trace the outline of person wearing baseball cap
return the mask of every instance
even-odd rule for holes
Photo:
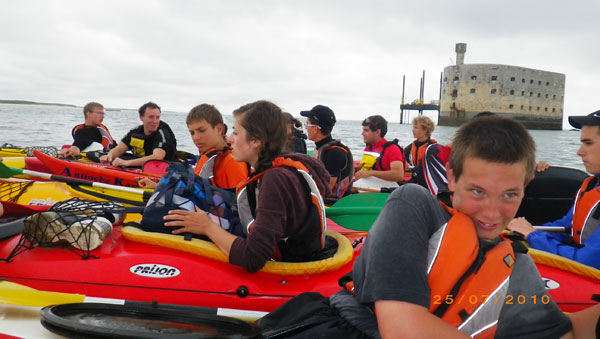
[[[508,229],[523,234],[532,248],[538,249],[559,255],[595,268],[600,269],[600,203],[600,190],[597,189],[600,176],[600,110],[585,116],[570,116],[568,120],[573,127],[581,130],[580,139],[581,145],[576,154],[581,157],[586,170],[593,175],[584,180],[576,198],[575,203],[563,218],[544,224],[544,226],[561,226],[567,228],[571,233],[553,233],[535,230],[525,218],[516,218],[508,225]]]
[[[308,111],[301,111],[300,114],[307,118],[305,125],[309,140],[315,142],[316,147],[312,154],[312,156],[322,161],[331,176],[330,183],[330,187],[333,194],[329,197],[325,197],[327,202],[331,203],[350,193],[352,185],[352,178],[354,174],[353,158],[350,149],[339,140],[333,139],[331,135],[332,130],[336,122],[336,118],[334,113],[329,107],[322,105],[317,105]]]

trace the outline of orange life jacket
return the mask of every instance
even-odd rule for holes
[[[427,148],[430,144],[437,143],[435,139],[430,139],[418,147],[417,146],[417,140],[413,141],[411,145],[411,147],[409,159],[406,159],[407,162],[413,166],[417,166],[418,165],[422,162]]]
[[[492,248],[484,252],[480,248],[475,226],[470,217],[446,206],[443,202],[443,207],[454,216],[430,237],[429,244],[427,273],[431,293],[429,311],[468,335],[478,338],[493,338],[502,307],[506,300],[510,277],[515,260],[514,251],[510,240],[503,240]],[[338,281],[349,293],[354,294],[354,285],[351,277],[345,276]]]
[[[256,207],[256,203],[259,192],[258,180],[268,171],[274,168],[281,167],[286,167],[292,169],[298,173],[300,180],[305,182],[308,189],[311,203],[313,207],[309,209],[309,213],[304,220],[304,223],[296,233],[280,241],[278,248],[274,249],[273,259],[279,260],[293,254],[298,257],[298,253],[303,253],[308,257],[310,253],[314,253],[323,248],[325,244],[326,230],[326,218],[324,202],[316,184],[305,165],[298,161],[283,157],[278,157],[273,160],[271,167],[253,176],[244,182],[240,183],[237,188],[237,192],[238,210],[243,229],[246,234],[250,233],[253,227]],[[313,235],[316,229],[315,220],[317,220],[319,236],[317,241]]]
[[[571,235],[574,240],[580,244],[584,244],[585,240],[597,230],[600,224],[600,187],[594,187],[598,182],[596,176],[591,176],[584,180],[580,189],[577,194],[574,208]]]
[[[449,222],[433,234],[429,241],[428,279],[431,290],[431,298],[429,311],[460,330],[474,337],[482,338],[493,337],[502,307],[506,297],[515,257],[510,241],[504,240],[485,252],[481,250],[475,227],[470,217],[454,210],[449,209],[453,215]]]
[[[107,127],[102,124],[101,124],[95,128],[98,128],[102,137],[101,143],[105,149],[107,149],[114,144],[114,141]],[[74,127],[72,132],[74,136],[76,131],[87,127],[83,124],[81,124]]]
[[[231,149],[228,147],[222,150],[212,149],[202,154],[198,160],[194,169],[194,173],[198,176],[209,179],[212,185],[220,188],[235,188],[237,184],[231,187],[227,187],[226,180],[220,180],[223,179],[227,179],[225,172],[232,169],[223,167],[222,164],[223,160],[231,153]],[[249,168],[247,167],[245,176],[247,176],[249,172]],[[237,167],[232,170],[239,170]]]

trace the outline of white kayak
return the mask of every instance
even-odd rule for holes
[[[0,304],[0,339],[4,335],[8,335],[23,338],[65,338],[50,331],[43,327],[40,321],[40,313],[41,307],[36,307]]]
[[[380,192],[382,188],[396,188],[399,186],[396,182],[384,180],[376,177],[369,177],[365,178],[359,179],[353,182],[353,187],[359,190],[368,191],[375,191]]]

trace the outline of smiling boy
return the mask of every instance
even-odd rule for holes
[[[122,138],[121,142],[106,155],[101,157],[99,161],[118,166],[130,167],[141,166],[147,161],[152,160],[158,160],[177,161],[177,142],[174,134],[169,125],[161,120],[161,110],[159,106],[151,101],[141,106],[138,111],[140,121],[142,125],[132,129]],[[126,160],[119,157],[129,150],[139,158]]]
[[[600,305],[565,316],[553,301],[542,303],[532,300],[550,300],[533,260],[517,246],[502,238],[500,234],[514,216],[523,197],[525,185],[533,178],[535,145],[531,137],[520,123],[499,116],[483,119],[472,119],[457,131],[448,167],[448,183],[453,196],[442,204],[423,187],[410,184],[404,185],[392,193],[371,229],[361,254],[354,264],[352,275],[353,285],[346,284],[347,289],[337,293],[326,301],[304,302],[305,314],[314,314],[313,319],[327,313],[332,320],[312,326],[333,336],[355,337],[436,338],[466,338],[470,336],[505,338],[555,338],[563,336],[592,337],[600,310]],[[283,319],[282,310],[293,308],[297,314],[304,312],[292,300],[260,321],[268,330],[288,325]],[[520,295],[527,296],[529,302],[523,304],[504,302]]]

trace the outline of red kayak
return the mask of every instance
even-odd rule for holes
[[[138,171],[132,171],[124,170],[113,167],[109,168],[95,164],[73,161],[69,161],[51,157],[38,151],[34,151],[35,157],[39,159],[53,174],[91,181],[109,184],[133,187],[137,187],[136,178],[144,177],[151,178],[158,178],[161,176],[145,173],[143,174]]]
[[[135,238],[134,228],[115,226],[111,236],[97,249],[91,251],[85,261],[73,248],[56,245],[51,250],[36,246],[15,256],[8,262],[0,262],[0,278],[41,290],[81,294],[100,297],[175,304],[232,308],[265,311],[270,311],[302,292],[318,292],[324,295],[331,295],[340,289],[337,279],[351,270],[354,260],[360,251],[360,245],[353,249],[346,237],[336,234],[341,237],[339,253],[344,248],[348,256],[346,262],[338,262],[339,267],[319,273],[322,268],[307,269],[301,265],[317,263],[285,263],[269,262],[260,272],[252,273],[223,261],[170,248],[125,239],[125,235]],[[21,235],[0,242],[0,258],[8,257],[21,240]],[[272,264],[285,264],[289,273],[274,272]],[[180,248],[185,246],[181,236],[176,236],[182,242],[174,246]],[[157,236],[175,236],[152,233]],[[341,226],[333,227],[343,232]],[[143,237],[148,233],[142,232]]]

